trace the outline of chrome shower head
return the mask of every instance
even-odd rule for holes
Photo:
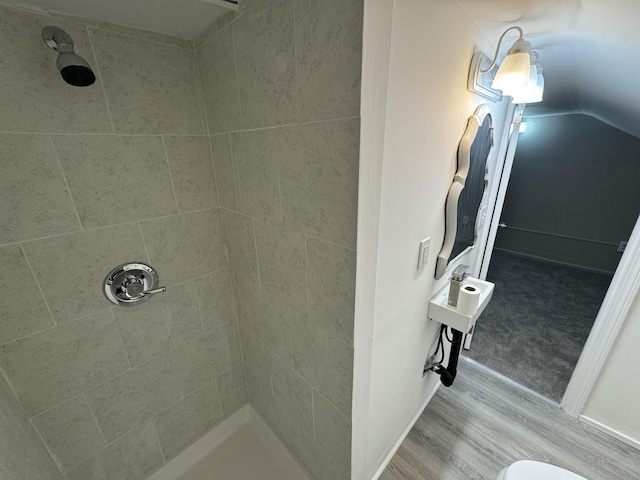
[[[58,53],[58,57],[56,63],[59,71],[63,79],[70,85],[82,87],[92,85],[95,81],[96,77],[88,63],[74,52],[72,39],[66,32],[56,27],[48,26],[43,29],[42,34],[42,38],[48,46]]]

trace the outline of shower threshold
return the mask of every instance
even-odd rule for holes
[[[273,433],[250,405],[245,405],[150,476],[147,480],[209,480],[214,479],[253,480],[259,478],[263,480],[310,480],[301,468]]]

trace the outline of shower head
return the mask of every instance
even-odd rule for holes
[[[70,85],[82,87],[92,85],[96,78],[88,63],[74,52],[72,39],[66,32],[56,27],[48,26],[43,29],[42,34],[42,38],[48,46],[58,53],[58,57],[56,63],[59,71],[63,79]]]

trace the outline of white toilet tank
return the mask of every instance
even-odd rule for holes
[[[558,467],[548,464],[540,462],[528,460],[522,460],[514,463],[501,471],[496,480],[588,480],[581,476]]]

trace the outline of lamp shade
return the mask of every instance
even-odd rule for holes
[[[536,81],[534,89],[524,91],[519,94],[514,96],[511,102],[515,104],[536,103],[543,101],[544,83],[544,78],[541,72],[536,75]]]
[[[510,95],[528,84],[530,73],[530,57],[528,53],[521,52],[507,55],[500,66],[492,83],[492,88],[502,90],[504,95]]]

